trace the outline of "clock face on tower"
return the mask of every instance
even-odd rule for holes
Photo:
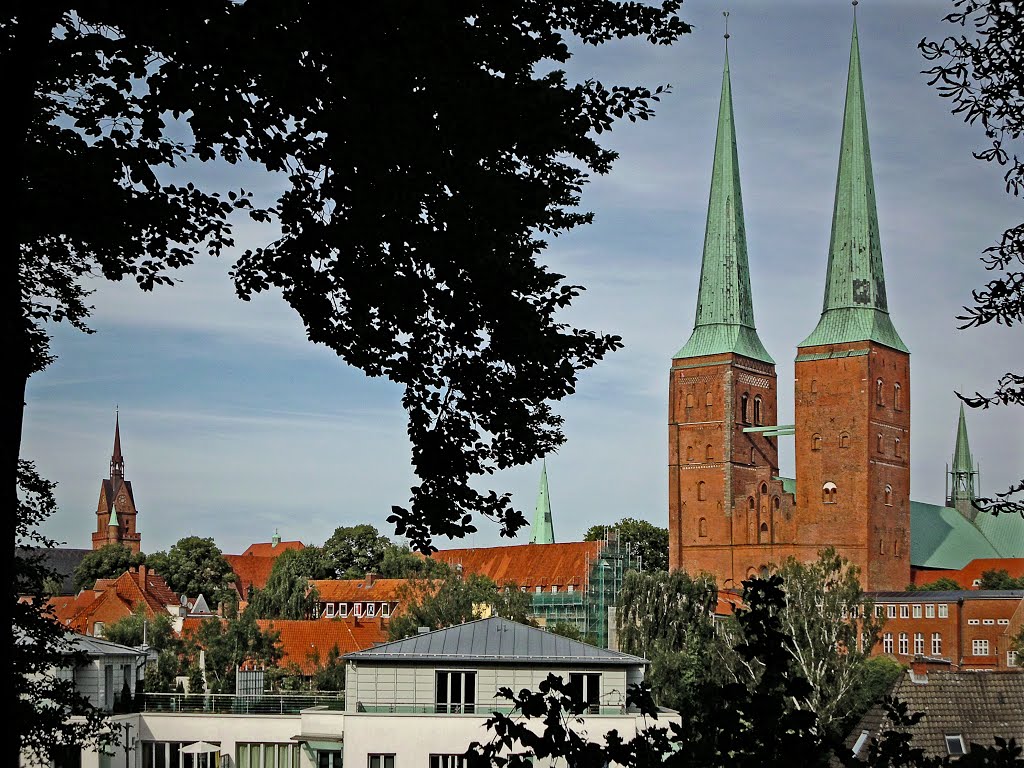
[[[126,496],[124,494],[120,494],[117,499],[117,502],[119,506],[123,506],[124,505],[126,500]]]

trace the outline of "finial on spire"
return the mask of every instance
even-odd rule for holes
[[[857,11],[857,7],[859,3],[859,0],[852,0],[853,12],[855,18],[856,20]]]
[[[729,11],[723,11],[723,15],[725,22],[725,27],[724,38],[726,41],[726,47],[728,44],[728,40],[730,36],[728,29],[728,20],[730,13]]]

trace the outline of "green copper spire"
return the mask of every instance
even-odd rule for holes
[[[971,521],[975,519],[977,512],[972,503],[975,497],[975,489],[974,478],[977,473],[974,467],[973,457],[970,450],[963,403],[961,402],[957,432],[951,469],[949,473],[951,480],[951,491],[947,501],[947,505],[955,508]]]
[[[534,516],[531,531],[530,543],[539,544],[550,544],[555,543],[550,505],[546,467],[546,460],[542,464],[542,470]]]
[[[108,522],[108,527],[112,527],[119,528],[119,520],[116,509],[115,505],[112,501],[111,505],[110,516]]]
[[[757,335],[754,322],[733,112],[728,55],[726,51],[718,124],[695,324],[691,337],[674,357],[687,358],[731,352],[771,364],[775,364]]]
[[[807,346],[869,340],[909,353],[894,327],[888,313],[860,63],[856,18],[853,27],[848,79],[823,310],[817,328],[799,346]]]

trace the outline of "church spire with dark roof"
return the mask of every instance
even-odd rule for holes
[[[799,346],[809,346],[869,340],[903,352],[909,352],[892,323],[888,312],[862,80],[857,25],[854,17],[842,135],[823,308],[817,327]]]
[[[119,414],[116,410],[115,421],[115,432],[113,448],[110,464],[110,479],[114,480],[115,478],[123,480],[124,476],[124,462],[121,450],[119,427]]]
[[[673,358],[690,358],[723,353],[733,353],[771,364],[775,364],[757,335],[754,321],[733,111],[728,50],[726,50],[717,131],[695,323],[691,336]]]

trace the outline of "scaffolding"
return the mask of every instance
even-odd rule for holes
[[[533,593],[532,598],[533,614],[545,627],[560,623],[574,625],[587,641],[603,648],[609,648],[609,641],[614,635],[614,609],[626,571],[639,565],[630,544],[620,545],[616,531],[612,529],[607,531],[597,556],[593,559],[588,555],[582,584],[573,584],[573,591],[568,591]]]

